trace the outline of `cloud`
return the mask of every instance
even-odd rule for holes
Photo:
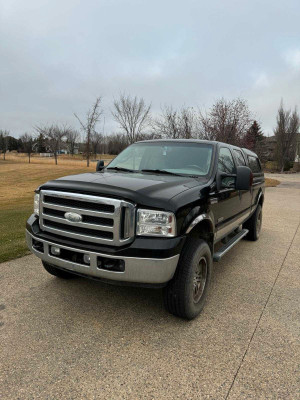
[[[229,0],[225,3],[219,0],[209,2],[202,0],[153,0],[149,2],[137,0],[51,0],[10,0],[0,0],[0,105],[0,129],[9,129],[16,136],[31,130],[36,123],[67,122],[79,128],[72,112],[83,116],[97,96],[103,96],[107,133],[117,128],[109,114],[113,99],[123,92],[143,97],[147,103],[152,103],[153,114],[160,112],[160,106],[165,104],[209,107],[214,100],[220,97],[232,98],[238,96],[246,98],[266,130],[272,129],[281,97],[293,107],[299,100],[299,79],[300,51],[297,46],[300,41],[300,27],[298,20],[300,5],[299,0],[289,0],[275,5],[273,0],[241,2]]]
[[[269,85],[254,85],[252,89],[248,91],[247,96],[251,108],[255,113],[255,117],[260,121],[264,128],[265,134],[272,135],[276,122],[276,116],[281,100],[283,100],[285,107],[293,109],[298,104],[299,106],[300,80],[300,71],[291,71],[287,68],[283,68],[281,72],[274,74],[269,79]]]
[[[267,87],[270,85],[269,77],[268,77],[266,73],[262,72],[255,76],[254,83],[254,87],[258,88]]]
[[[292,49],[294,50],[289,50],[285,53],[284,58],[288,66],[299,71],[300,71],[300,49]]]

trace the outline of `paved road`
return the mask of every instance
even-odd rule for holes
[[[30,256],[0,265],[0,341],[1,345],[0,374],[0,397],[4,399],[216,399],[299,399],[299,364],[300,232],[300,174],[280,178],[284,184],[267,190],[262,235],[258,243],[242,241],[216,265],[210,294],[205,310],[197,320],[186,322],[167,314],[164,310],[160,291],[132,288],[113,287],[86,280],[61,281],[48,275],[41,267],[39,260]]]

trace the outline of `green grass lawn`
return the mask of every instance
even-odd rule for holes
[[[18,162],[11,160],[4,161],[0,159],[0,263],[6,261],[29,254],[25,239],[25,231],[26,221],[33,211],[33,202],[34,190],[41,184],[49,180],[68,175],[85,172],[94,172],[95,169],[94,165],[89,168],[85,167],[79,161],[78,165],[74,161],[69,165],[58,165],[42,163],[41,164],[35,163],[30,164]]]
[[[0,210],[0,263],[8,260],[22,256],[29,253],[25,241],[25,227],[26,221],[32,212],[32,206],[25,205],[20,207],[12,209],[4,210]]]

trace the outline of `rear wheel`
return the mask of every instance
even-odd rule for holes
[[[262,207],[259,203],[256,209],[256,210],[249,220],[244,224],[244,227],[249,230],[249,232],[246,237],[248,239],[254,241],[258,240],[260,235],[262,224]]]
[[[59,269],[54,266],[43,261],[43,266],[48,273],[59,278],[64,279],[71,279],[75,277],[75,275],[66,271],[62,270]]]
[[[202,310],[204,306],[210,281],[212,269],[212,258],[210,249],[207,243],[203,239],[190,238],[181,255],[174,278],[168,284],[164,289],[164,301],[166,309],[171,313],[182,318],[191,319],[195,318]]]

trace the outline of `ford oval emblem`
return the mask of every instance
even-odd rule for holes
[[[70,222],[79,223],[77,222],[82,222],[82,216],[79,214],[71,212],[66,212],[64,215],[65,219],[66,219]]]

